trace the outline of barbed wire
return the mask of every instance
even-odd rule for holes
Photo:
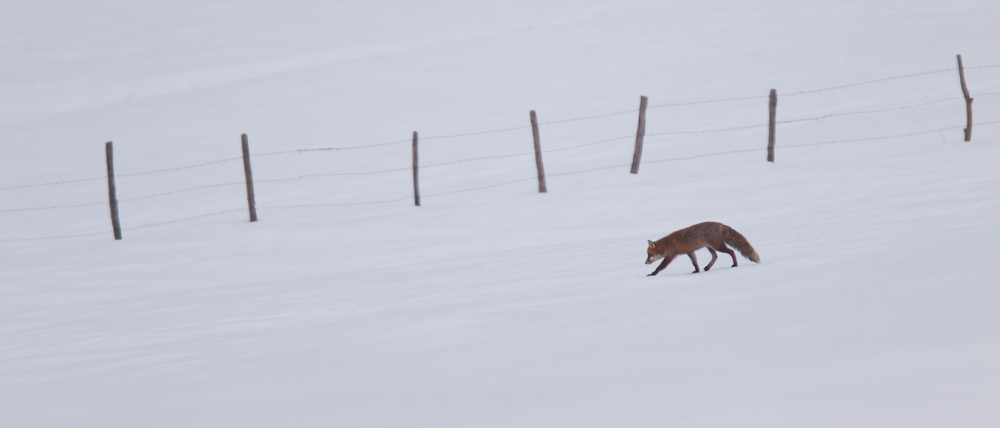
[[[440,196],[474,191],[497,187],[533,180],[537,180],[537,176],[535,177],[527,178],[515,180],[508,181],[500,183],[457,190],[427,194],[420,196],[423,198]]]
[[[964,126],[952,126],[928,130],[873,137],[822,141],[813,143],[785,145],[777,147],[781,149],[811,147],[821,145],[883,140],[938,133],[945,131],[960,129]],[[347,203],[301,204],[279,205],[260,205],[257,209],[283,209],[354,206],[392,203],[412,199],[411,194],[403,197],[385,200]],[[673,162],[739,153],[762,152],[767,148],[750,148],[733,150],[673,158],[649,160],[642,162],[646,164],[654,163]],[[236,212],[242,212],[245,208],[239,208],[220,211],[172,220],[147,224],[122,229],[127,231],[154,227]],[[481,186],[421,195],[425,198],[469,192],[498,187],[534,180],[538,177],[532,177]],[[107,233],[107,231],[91,233],[16,239],[0,239],[0,243],[37,241],[44,240],[63,239],[94,236]],[[630,163],[619,164],[596,167],[573,171],[547,174],[548,177],[554,177],[581,174],[597,171],[628,167]],[[986,126],[1000,124],[1000,120],[974,123],[975,126]],[[86,206],[98,204],[97,202],[79,205]]]
[[[148,175],[152,174],[192,169],[217,164],[235,161],[238,160],[242,160],[242,157],[234,157],[190,165],[162,169],[128,173],[115,173],[116,178],[121,177],[130,177]]]
[[[257,207],[259,210],[276,209],[312,208],[338,207],[347,206],[372,205],[386,204],[414,198],[413,195],[408,196],[386,200],[360,202],[348,203],[330,203],[308,204],[271,205],[261,205]]]
[[[580,170],[558,173],[550,174],[547,176],[555,177],[560,176],[573,175],[591,172],[609,169],[620,168],[631,166],[631,163],[626,163],[622,164],[619,164],[600,167],[597,167]]]
[[[256,180],[253,182],[258,183],[269,183],[293,181],[311,178],[323,177],[344,176],[372,175],[392,172],[411,171],[411,167],[406,167],[404,168],[396,168],[380,170],[360,172],[330,173],[322,173],[306,174],[294,177],[270,179]]]
[[[815,117],[794,119],[781,121],[776,121],[777,124],[786,123],[791,123],[822,120],[833,117],[853,115],[868,114],[888,112],[912,109],[950,101],[962,100],[965,98],[960,96],[946,98],[899,107],[871,110],[835,113]]]
[[[30,238],[10,239],[0,239],[0,243],[19,242],[26,242],[47,240],[51,240],[66,239],[84,237],[100,235],[105,234],[111,231],[102,231],[100,232],[96,232],[81,234],[67,235],[51,236]]]
[[[139,226],[124,228],[121,230],[126,231],[135,230],[165,225],[183,222],[207,217],[236,212],[246,211],[246,208],[241,208],[239,209],[232,209],[220,211],[204,214],[167,221],[146,224]]]
[[[580,148],[585,147],[617,141],[628,139],[633,139],[637,136],[633,135],[618,137],[592,142],[571,146],[549,150],[542,150],[543,154],[550,153],[572,150]]]
[[[128,202],[148,199],[175,194],[211,188],[239,185],[244,185],[246,182],[230,182],[228,183],[223,183],[193,187],[148,195],[138,197],[126,198],[117,198],[118,202]],[[79,208],[107,204],[107,201],[100,201],[77,204],[71,204],[35,207],[20,208],[0,210],[0,213],[7,213],[58,209],[73,208]]]
[[[402,167],[379,170],[358,172],[330,173],[322,173],[306,174],[294,177],[271,179],[255,180],[254,183],[266,183],[294,181],[311,178],[346,176],[371,175],[396,172],[407,172],[412,171],[412,167]],[[534,151],[512,154],[476,157],[418,166],[420,170],[469,162],[530,156],[534,155]],[[634,134],[629,136],[612,138],[583,144],[542,151],[543,154],[565,151],[610,142],[634,138]]]
[[[529,125],[522,126],[519,126],[489,130],[459,134],[445,135],[419,136],[419,140],[424,141],[424,140],[447,139],[480,135],[508,132],[510,131],[526,129],[532,127]]]
[[[954,126],[937,129],[884,136],[826,141],[813,143],[791,145],[783,145],[778,147],[779,149],[788,148],[805,147],[828,144],[881,140],[936,133],[948,130],[961,129],[963,126]],[[412,199],[412,195],[385,200],[348,203],[303,204],[285,205],[259,206],[258,209],[280,209],[349,206],[383,204],[392,203]],[[753,148],[751,149],[741,149],[665,159],[648,160],[643,162],[644,164],[651,163],[673,162],[740,153],[767,151],[766,148]],[[523,182],[536,180],[537,176],[525,178],[487,185],[449,191],[420,195],[424,198],[440,196],[474,191],[504,186]],[[572,175],[617,168],[623,168],[631,165],[631,162],[564,172],[547,174],[547,177],[554,177]],[[1000,123],[999,120],[990,122],[974,123],[974,125],[983,126]]]
[[[696,101],[683,102],[651,105],[646,108],[651,109],[666,107],[679,107],[713,103],[737,101],[750,100],[756,99],[769,98],[769,94],[764,96],[747,96],[715,99]]]
[[[517,130],[530,129],[532,125],[525,125],[491,130],[459,134],[419,137],[421,140],[445,139],[507,132]],[[625,114],[634,114],[638,112],[637,108],[621,111],[585,116],[557,120],[544,122],[539,122],[539,126],[548,125],[553,125],[572,122],[610,117]]]
[[[950,130],[961,129],[965,126],[952,126],[931,130],[914,132],[884,136],[862,138],[838,140],[833,140],[811,143],[804,144],[784,145],[779,148],[788,148],[807,147],[820,145],[846,143],[853,142],[871,141],[900,138],[919,135],[934,134]]]
[[[19,185],[0,187],[0,190],[8,190],[29,188],[67,184],[85,182],[100,180],[106,180],[106,177],[102,176],[103,177],[98,177],[79,179],[50,182],[31,184],[23,185]]]
[[[586,116],[579,117],[546,122],[539,122],[539,125],[550,125],[566,123],[587,120],[603,118],[627,114],[637,114],[639,109],[629,109],[631,110],[626,110],[608,113]]]
[[[486,156],[472,158],[468,158],[459,160],[426,165],[427,166],[422,165],[418,167],[421,169],[452,165],[460,163],[472,162],[484,160],[500,159],[507,158],[520,157],[530,155],[535,153],[533,152],[525,152],[521,153],[504,155]]]
[[[724,132],[757,128],[768,126],[767,122],[762,124],[739,126],[733,127],[692,131],[681,131],[661,133],[647,134],[644,137],[654,137],[674,135],[695,134]]]
[[[948,97],[950,98],[941,99],[904,106],[882,109],[847,112],[834,113],[818,116],[778,121],[774,122],[777,124],[784,124],[813,121],[818,121],[834,117],[853,115],[880,113],[912,109],[945,102],[965,99],[962,97]],[[748,125],[714,129],[690,131],[679,131],[662,133],[646,134],[645,137],[654,137],[676,135],[714,133],[760,128],[768,126],[768,123],[761,123],[753,125]],[[991,95],[989,93],[980,95]]]
[[[118,198],[118,202],[127,202],[148,199],[164,196],[175,194],[212,188],[232,186],[237,185],[243,185],[246,183],[241,181],[242,182],[230,182],[199,186],[176,190],[136,197],[128,198]]]
[[[335,147],[306,148],[302,149],[294,149],[270,152],[251,154],[250,158],[259,157],[263,157],[280,155],[312,152],[331,151],[352,150],[400,144],[413,141],[410,139],[405,139],[381,143],[377,143],[362,145]]]
[[[803,95],[838,90],[853,87],[889,81],[921,76],[951,72],[955,72],[958,68],[951,68],[947,69],[943,69],[895,76],[864,81],[812,90],[804,90],[780,95],[784,97]]]
[[[51,206],[36,207],[20,208],[0,210],[0,213],[9,213],[18,212],[37,211],[54,209],[77,208],[99,205],[108,203],[105,201],[101,201],[99,202],[93,202],[78,204],[55,205]]]
[[[955,71],[955,68],[949,68],[894,76],[817,89],[782,94],[783,97],[818,93],[883,82]],[[406,143],[412,139],[403,139],[389,142],[339,147],[328,147],[297,149],[252,154],[251,157],[262,157],[289,154],[328,151],[355,150]],[[241,160],[241,156],[176,167],[129,173],[117,174],[118,177],[131,177],[182,170]],[[763,95],[712,99],[650,105],[648,109],[689,106],[704,104],[769,98]],[[448,135],[434,135],[422,138],[425,140],[457,138],[527,129],[528,125]],[[0,191],[59,185],[102,180],[107,177],[92,177],[79,179],[0,187]],[[550,125],[636,113],[636,108],[601,114],[544,122],[540,125]],[[792,123],[796,121],[821,120],[825,118],[846,115],[902,110],[945,101],[941,100],[922,104],[897,108],[859,112],[841,113],[818,117],[782,121],[777,123]],[[653,134],[646,135],[654,136],[721,132],[753,128],[760,125],[747,126],[708,130]],[[997,68],[1000,64],[965,67],[966,70]],[[573,147],[554,150],[551,151],[567,150],[577,147],[602,143],[597,142]],[[987,96],[999,94],[998,92],[988,92],[976,96]],[[376,173],[345,173],[336,175],[358,175]],[[389,172],[403,169],[385,170],[384,172]],[[286,181],[289,179],[278,179],[274,181]],[[457,161],[446,164],[463,162]]]

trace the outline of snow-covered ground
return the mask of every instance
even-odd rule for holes
[[[270,1],[83,2],[6,0],[0,19],[0,427],[427,426],[982,427],[1000,424],[1000,123],[1000,54],[999,3],[991,1],[711,1],[697,2],[613,1],[368,2]],[[657,277],[646,277],[645,241],[708,219],[727,223],[746,235],[764,261],[731,268],[725,255],[711,272],[694,275],[683,255]],[[113,242],[108,215],[103,142],[113,139],[124,240]],[[249,134],[260,222],[248,223],[239,146],[241,132]],[[779,92],[778,120],[830,117],[778,124],[777,163],[765,163],[767,92]],[[971,144],[962,140],[965,112],[954,59],[963,53],[977,121]],[[549,193],[538,195],[528,112],[538,111]],[[629,174],[640,94],[650,97],[641,174]],[[409,136],[420,131],[422,208],[412,206]],[[818,92],[802,92],[909,74],[920,75]],[[266,153],[385,144],[361,149]],[[745,96],[744,100],[669,106]],[[201,167],[141,173],[218,161]]]

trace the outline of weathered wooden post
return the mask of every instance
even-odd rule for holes
[[[530,110],[530,119],[532,127],[536,163],[538,175],[539,187],[539,193],[546,193],[547,191],[543,164],[540,146],[540,138],[538,124],[535,110]]]
[[[776,89],[771,89],[769,100],[769,126],[768,149],[767,162],[774,162],[775,135],[776,125],[776,114],[777,96]]]
[[[636,141],[631,172],[633,174],[637,174],[638,172],[642,153],[645,128],[645,115],[648,99],[646,96],[641,96],[640,105],[638,127],[636,137]]]
[[[106,157],[109,198],[110,211],[114,237],[115,240],[121,240],[122,236],[119,217],[114,171],[113,164],[113,143],[109,140],[106,144]]]
[[[967,111],[967,125],[965,129],[965,141],[970,143],[972,132],[973,123],[972,108],[973,97],[972,99],[968,90],[964,74],[964,69],[961,55],[959,54],[957,57],[961,86],[966,103]]]
[[[418,132],[414,130],[412,138],[412,147],[413,169],[413,175],[414,197],[415,206],[420,206],[420,197],[418,179]]]
[[[247,134],[243,133],[241,137],[246,186],[247,190],[247,196],[250,222],[257,222],[257,217],[255,203],[252,174]]]

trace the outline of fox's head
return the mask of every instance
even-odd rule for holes
[[[663,250],[657,248],[655,242],[649,240],[648,243],[647,254],[648,256],[645,264],[651,264],[665,256]]]

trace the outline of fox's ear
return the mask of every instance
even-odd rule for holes
[[[649,246],[652,247],[650,248],[655,247],[655,243],[653,241],[649,240],[648,239]]]

